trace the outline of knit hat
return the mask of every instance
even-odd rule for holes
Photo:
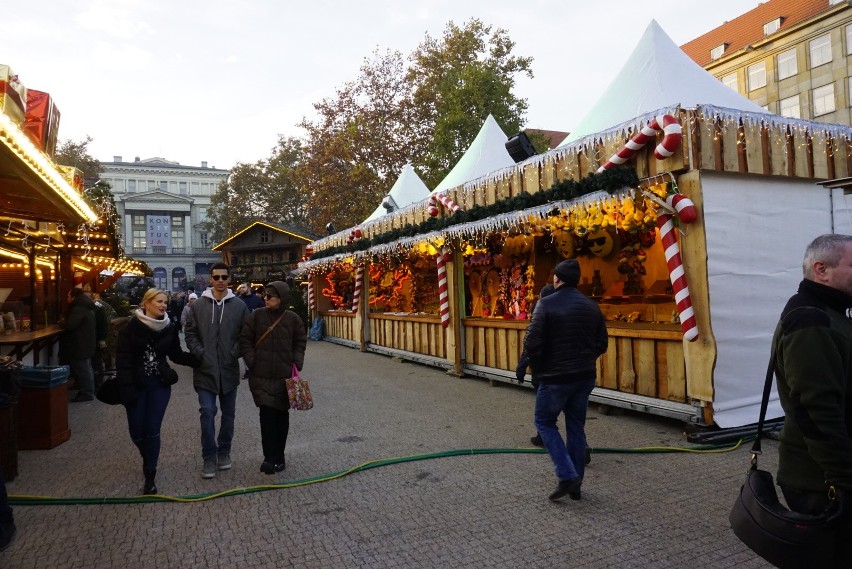
[[[557,278],[568,286],[575,286],[579,283],[580,273],[580,267],[578,262],[574,259],[570,259],[561,262],[556,265],[554,272]]]
[[[188,295],[188,300],[197,300],[198,296],[193,292]]]

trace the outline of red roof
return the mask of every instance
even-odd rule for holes
[[[832,8],[828,0],[769,0],[746,13],[681,46],[682,50],[699,65],[703,67],[711,62],[710,51],[724,43],[728,44],[723,56],[732,53],[764,39],[763,26],[779,17],[783,18],[779,31],[785,30]]]

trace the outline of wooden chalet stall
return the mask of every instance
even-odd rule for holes
[[[818,187],[816,181],[850,176],[852,128],[701,105],[695,109],[666,108],[447,191],[443,196],[462,207],[457,213],[442,207],[440,228],[427,224],[429,204],[425,201],[359,227],[359,238],[345,231],[314,243],[312,259],[301,265],[309,274],[314,299],[312,314],[324,317],[328,339],[367,349],[385,348],[392,354],[495,380],[512,381],[532,307],[557,261],[576,257],[583,271],[579,288],[599,303],[608,320],[609,350],[599,360],[593,400],[710,425],[737,426],[756,421],[771,335],[780,310],[801,279],[801,257],[806,244],[820,233],[852,231],[843,190]],[[326,281],[340,274],[357,290],[357,267],[371,266],[377,258],[405,257],[422,250],[431,261],[415,258],[408,266],[424,267],[446,258],[445,327],[434,306],[426,314],[372,312],[367,309],[377,291],[366,274],[361,284],[361,304],[339,303],[328,296]],[[682,143],[665,160],[654,157],[654,146],[665,138],[662,132],[624,165],[590,177],[655,115],[670,114],[682,127]],[[681,266],[673,268],[672,253],[679,251]]]

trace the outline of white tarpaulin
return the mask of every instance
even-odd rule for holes
[[[412,164],[406,164],[393,186],[388,194],[393,201],[394,210],[398,210],[425,199],[429,197],[430,191],[413,169]],[[387,214],[388,212],[384,206],[380,204],[369,217],[363,221],[366,222],[374,220]]]
[[[490,113],[477,135],[462,157],[442,181],[434,188],[433,193],[437,193],[454,188],[498,170],[514,165],[515,161],[511,157],[505,147],[507,137]]]
[[[832,210],[829,191],[807,180],[717,174],[705,171],[701,173],[706,235],[711,324],[717,347],[717,354],[714,372],[714,421],[723,429],[757,422],[772,336],[781,312],[789,297],[795,293],[802,278],[802,261],[805,248],[817,235],[832,232]],[[767,418],[784,416],[773,389]]]
[[[589,135],[599,133],[658,109],[669,107],[693,108],[705,104],[757,113],[767,113],[763,108],[726,86],[692,60],[669,38],[656,21],[652,20],[641,39],[621,70],[598,101],[560,145],[564,145]]]

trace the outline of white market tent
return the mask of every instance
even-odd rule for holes
[[[713,329],[700,331],[715,342],[716,357],[713,372],[713,416],[716,424],[724,428],[746,425],[757,421],[772,334],[786,299],[795,292],[802,277],[801,261],[805,247],[814,237],[846,223],[836,218],[848,216],[849,203],[815,187],[814,179],[775,178],[766,176],[735,176],[705,172],[701,177],[710,312]],[[622,131],[623,125],[643,123],[656,114],[705,105],[717,107],[722,114],[754,123],[791,120],[774,115],[729,88],[691,60],[652,19],[633,53],[594,107],[560,146],[568,147],[601,133]],[[778,417],[784,415],[774,391],[767,416]],[[679,239],[690,239],[688,233]]]
[[[676,106],[691,108],[704,104],[756,113],[767,113],[763,108],[726,86],[698,65],[679,48],[662,29],[656,21],[652,20],[635,49],[615,78],[598,101],[560,145],[564,145],[606,130],[656,110]]]
[[[436,187],[432,193],[439,193],[464,184],[498,170],[514,165],[515,161],[511,157],[504,146],[508,138],[491,114],[489,114],[478,134],[458,162],[441,182]]]
[[[395,211],[425,199],[430,195],[429,190],[414,170],[411,164],[406,164],[388,194]],[[364,223],[377,219],[387,214],[389,212],[381,203],[372,214],[364,220]]]

